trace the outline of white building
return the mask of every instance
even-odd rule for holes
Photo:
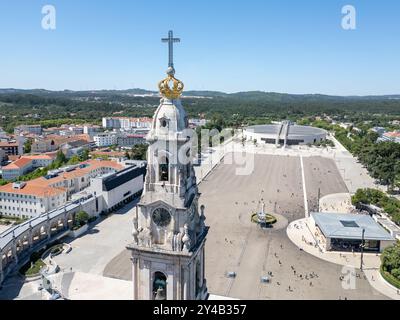
[[[90,186],[91,179],[111,173],[116,173],[124,169],[124,165],[118,163],[113,161],[91,160],[78,165],[65,167],[51,172],[46,176],[35,179],[19,185],[10,183],[0,187],[0,214],[15,216],[34,216],[55,208],[65,203],[72,195],[81,191]],[[28,196],[37,201],[33,204],[33,200],[28,201],[25,196]],[[39,203],[44,206],[38,206]]]
[[[260,144],[271,144],[287,146],[294,145],[300,145],[311,144],[323,141],[327,136],[327,132],[322,129],[306,126],[294,125],[288,121],[285,121],[279,124],[252,126],[245,129],[243,133],[245,139],[249,141],[256,141]]]
[[[144,117],[145,118],[139,118],[117,117],[109,117],[107,118],[103,118],[102,121],[103,128],[108,129],[120,129],[128,131],[135,128],[139,129],[143,129],[150,128],[152,123],[152,119]]]
[[[193,118],[189,119],[189,125],[193,126],[194,127],[204,126],[206,125],[208,121],[206,119],[202,119]]]
[[[25,222],[11,228],[0,234],[0,285],[7,275],[13,273],[18,267],[18,258],[26,254],[30,254],[34,250],[38,250],[37,244],[41,243],[42,247],[58,238],[68,235],[73,226],[76,213],[83,210],[88,213],[90,217],[94,217],[137,198],[141,194],[143,187],[144,175],[146,171],[146,166],[140,165],[122,170],[120,173],[103,176],[103,178],[93,178],[100,182],[97,188],[94,188],[94,192],[85,191],[76,195],[73,200],[59,206],[55,209],[46,211],[46,201],[43,200],[37,190],[27,190],[32,187],[22,184],[14,186],[24,191],[24,193],[20,192],[18,197],[10,198],[10,205],[15,207],[21,204],[17,202],[23,201],[23,206],[17,211],[16,215],[20,216],[21,211],[24,210],[23,216],[35,216]],[[62,199],[57,200],[57,195],[54,191],[53,195],[54,201],[50,199],[50,205],[47,207],[55,206],[51,202],[57,203],[57,201],[62,202]],[[0,211],[4,209],[4,202],[1,205]],[[5,204],[8,208],[8,200]],[[45,215],[39,215],[39,213],[45,213]],[[43,208],[40,206],[43,202]]]
[[[100,126],[92,125],[85,125],[83,128],[83,133],[89,135],[90,137],[94,137],[100,130]]]
[[[95,143],[97,147],[106,147],[114,145],[118,144],[117,143],[118,134],[114,132],[109,132],[111,133],[102,133],[97,135],[93,138]]]
[[[41,135],[42,133],[42,129],[41,125],[21,125],[14,128],[14,134],[18,135],[22,133],[25,133],[37,135]]]
[[[123,203],[131,200],[140,196],[143,189],[144,177],[146,174],[146,163],[142,162],[140,166],[131,166],[115,173],[111,173],[96,177],[91,179],[91,184],[86,191],[98,197],[100,196],[101,202],[99,205],[109,211],[113,211],[118,206]]]
[[[126,147],[130,148],[136,145],[145,143],[145,139],[146,135],[144,134],[122,134],[117,137],[117,145],[121,147]]]
[[[383,134],[379,140],[380,141],[384,141],[391,142],[400,143],[400,132],[395,131],[393,132],[387,132]]]
[[[24,218],[37,216],[60,206],[66,202],[67,198],[66,190],[62,188],[46,187],[40,187],[34,184],[27,182],[17,182],[0,187],[0,215],[5,215]]]
[[[23,156],[10,164],[2,168],[2,179],[11,181],[18,178],[38,168],[46,167],[53,163],[56,157],[56,154],[42,154],[44,155],[39,155]]]

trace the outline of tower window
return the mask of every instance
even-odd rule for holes
[[[159,119],[161,127],[165,128],[166,126],[167,128],[168,124],[169,118],[168,120],[165,116]]]
[[[167,157],[163,159],[163,160],[159,166],[159,171],[160,181],[163,182],[168,182],[169,180],[169,160]]]
[[[167,279],[165,275],[161,272],[155,272],[154,276],[153,287],[153,299],[156,300],[167,300]]]

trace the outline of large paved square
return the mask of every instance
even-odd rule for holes
[[[221,164],[215,170],[199,187],[202,194],[200,202],[206,206],[207,224],[211,226],[206,247],[206,273],[209,290],[214,294],[244,299],[379,299],[386,298],[370,287],[359,270],[355,290],[343,290],[340,278],[343,267],[320,260],[300,250],[286,237],[285,223],[302,218],[305,216],[300,157],[292,157],[265,155],[255,155],[255,171],[250,176],[236,176],[234,165]],[[316,206],[319,187],[322,195],[346,192],[346,187],[333,161],[325,158],[313,157],[304,159],[305,180],[310,209]],[[265,199],[267,211],[278,215],[280,221],[277,225],[277,229],[262,230],[250,221],[251,212],[256,210],[261,196]],[[273,276],[271,284],[260,283],[261,277],[266,276],[271,271]],[[234,271],[238,275],[233,279],[225,276],[228,271]]]

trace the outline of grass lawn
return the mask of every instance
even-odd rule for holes
[[[35,275],[39,273],[41,269],[42,268],[46,265],[45,264],[41,259],[38,259],[31,265],[32,262],[27,263],[25,266],[20,269],[20,272],[22,275],[29,276]]]

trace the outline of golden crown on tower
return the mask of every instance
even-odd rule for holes
[[[166,98],[171,100],[178,99],[182,94],[184,87],[184,86],[183,82],[179,80],[174,77],[174,72],[167,72],[168,76],[163,80],[159,82],[159,89],[162,96]]]

